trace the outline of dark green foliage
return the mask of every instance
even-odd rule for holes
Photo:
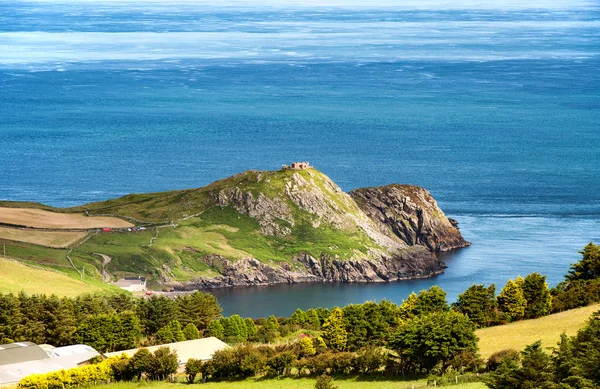
[[[592,280],[578,280],[561,283],[551,290],[552,296],[552,312],[559,312],[589,305],[600,301],[600,278]]]
[[[333,383],[333,380],[329,375],[323,374],[318,377],[317,378],[315,385],[315,389],[336,389],[339,387]]]
[[[526,305],[524,317],[528,319],[540,317],[548,315],[550,313],[552,306],[552,299],[545,276],[543,276],[538,273],[531,273],[524,278],[522,286],[523,294],[527,303]]]
[[[222,340],[224,339],[224,328],[221,322],[221,320],[214,320],[209,323],[207,330],[209,336],[215,337]]]
[[[506,361],[511,360],[515,365],[520,363],[520,354],[517,350],[511,349],[506,349],[497,352],[491,355],[488,359],[486,367],[490,371],[494,371],[501,365]]]
[[[260,349],[248,345],[244,345],[233,348],[221,350],[215,352],[211,361],[210,360],[211,375],[220,378],[247,378],[261,373],[265,371],[267,366],[267,358],[262,354]]]
[[[496,312],[497,306],[495,294],[495,285],[493,284],[486,288],[484,285],[473,285],[464,292],[458,296],[457,302],[453,304],[453,309],[464,314],[479,327],[486,327],[494,324],[497,320],[497,316]]]
[[[592,381],[600,387],[600,311],[593,314],[584,328],[580,330],[574,338],[572,338],[571,353],[573,360],[578,368],[581,376]]]
[[[248,337],[248,332],[245,321],[238,315],[233,315],[232,317],[226,318],[221,319],[222,324],[223,328],[223,334],[224,338],[227,343],[238,343],[246,341]]]
[[[291,368],[292,364],[298,357],[293,353],[288,351],[287,352],[283,352],[272,356],[266,361],[268,368],[278,376],[285,374]]]
[[[133,377],[136,377],[139,381],[141,378],[143,373],[147,371],[150,365],[152,354],[148,349],[142,348],[135,353],[129,361],[128,367]]]
[[[315,330],[319,330],[321,325],[321,322],[317,310],[313,309],[310,309],[306,311],[307,323],[310,328]]]
[[[257,334],[257,328],[255,322],[250,318],[245,318],[244,321],[248,340],[253,340],[256,338]]]
[[[136,345],[141,334],[141,330],[138,318],[131,313],[127,312],[119,314],[106,314],[90,316],[78,325],[77,329],[73,336],[75,342],[89,345],[101,352],[108,352],[130,348]]]
[[[172,351],[167,347],[161,347],[155,351],[149,359],[146,368],[146,373],[148,377],[154,380],[164,380],[175,374],[179,365],[176,351]]]
[[[184,326],[190,323],[194,324],[198,330],[205,330],[211,321],[220,317],[222,310],[213,294],[196,291],[192,294],[181,296],[176,299],[178,311],[178,316],[179,320]]]
[[[554,381],[553,367],[551,358],[542,350],[540,341],[526,347],[522,354],[522,361],[520,366],[513,358],[506,358],[497,369],[488,376],[485,380],[486,385],[492,389],[552,389],[557,387]]]
[[[375,347],[369,346],[360,351],[354,360],[354,368],[356,372],[363,374],[369,374],[378,371],[385,363],[387,359],[387,353],[383,349]]]
[[[183,330],[183,334],[184,334],[186,340],[192,340],[199,339],[200,337],[200,333],[197,327],[192,323],[188,323]]]
[[[308,318],[306,312],[302,311],[301,309],[297,309],[290,317],[289,319],[289,323],[300,326],[302,326],[308,323]]]
[[[191,358],[187,361],[185,369],[185,375],[186,373],[188,383],[192,384],[195,380],[196,376],[202,372],[202,361],[198,359]]]
[[[578,263],[572,264],[568,275],[565,277],[567,281],[584,280],[592,280],[600,277],[600,246],[593,244],[591,241],[580,253],[582,254],[582,258]]]
[[[149,299],[144,299],[140,301],[137,306],[137,312],[143,326],[145,335],[150,335],[154,334],[167,325],[169,322],[178,317],[178,309],[177,304],[174,300],[161,296],[152,295]]]
[[[450,365],[452,360],[461,352],[469,351],[473,353],[477,352],[477,338],[475,334],[475,326],[467,317],[459,313],[452,312],[437,312],[421,317],[417,317],[400,327],[393,335],[389,343],[389,347],[397,352],[405,364],[408,371],[419,375],[424,369],[428,374],[435,367],[439,365],[442,372],[445,372]]]
[[[436,284],[426,291],[422,289],[417,296],[417,301],[413,311],[415,315],[419,316],[434,312],[441,312],[448,311],[449,308],[446,297],[446,292]]]

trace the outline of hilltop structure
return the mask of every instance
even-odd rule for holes
[[[282,165],[282,169],[285,170],[305,170],[311,168],[309,162],[293,162],[290,166],[286,165]]]

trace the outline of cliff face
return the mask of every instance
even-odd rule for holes
[[[175,291],[188,291],[200,289],[211,289],[225,287],[324,282],[345,282],[349,283],[372,282],[390,282],[410,279],[427,278],[442,273],[445,265],[425,249],[415,249],[389,256],[376,256],[369,258],[350,260],[339,259],[323,256],[316,258],[306,254],[296,256],[290,263],[286,263],[279,266],[265,264],[253,258],[246,258],[233,262],[224,257],[211,255],[203,257],[202,261],[212,266],[220,268],[222,275],[215,277],[202,277],[186,282],[168,282]]]
[[[457,226],[457,222],[446,217],[429,192],[423,188],[407,185],[389,185],[381,187],[358,189],[350,192],[350,196],[355,200],[358,205],[377,225],[380,232],[389,236],[395,236],[411,246],[424,246],[433,251],[446,251],[470,245],[462,236]]]
[[[258,172],[247,172],[243,184],[222,189],[214,194],[220,206],[234,208],[237,212],[254,218],[259,223],[261,234],[291,240],[303,228],[317,228],[325,226],[349,233],[361,233],[367,242],[363,250],[356,250],[350,255],[335,251],[335,242],[331,242],[331,252],[313,253],[299,252],[284,263],[246,258],[236,261],[217,255],[205,256],[199,259],[212,268],[218,268],[221,275],[210,278],[198,278],[188,282],[170,283],[175,289],[180,290],[289,283],[322,282],[390,282],[399,280],[430,277],[442,273],[446,265],[435,257],[435,251],[444,251],[469,245],[462,237],[455,223],[446,217],[428,191],[418,187],[402,185],[392,185],[376,188],[359,189],[346,194],[332,181],[320,172],[311,169],[301,173],[292,173],[276,177]],[[253,190],[241,190],[242,185]]]

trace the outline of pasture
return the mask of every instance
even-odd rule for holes
[[[96,216],[88,217],[80,213],[65,213],[53,212],[41,209],[27,208],[18,208],[0,207],[0,223],[12,224],[17,225],[36,228],[75,229],[86,229],[107,227],[116,228],[132,227],[134,225],[122,219],[112,217],[106,217]]]
[[[65,248],[78,241],[86,236],[86,232],[58,231],[42,231],[12,228],[0,227],[0,239],[3,239],[28,243],[55,248]]]

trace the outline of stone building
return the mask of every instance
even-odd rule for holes
[[[284,165],[283,164],[282,169],[287,170],[305,170],[310,168],[311,167],[309,163],[310,162],[293,162],[290,166],[286,165]]]

